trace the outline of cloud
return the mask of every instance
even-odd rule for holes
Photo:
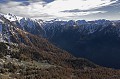
[[[58,11],[62,10],[60,11],[65,10],[77,9],[82,10],[87,10],[95,8],[97,8],[109,5],[116,2],[118,0],[113,1],[109,0],[91,0],[93,1],[89,0],[57,0],[47,5],[47,7],[51,8],[48,10],[55,10],[56,9]]]
[[[34,18],[38,18],[38,17],[43,19],[56,18],[65,17],[63,18],[67,17],[65,18],[72,17],[83,16],[93,14],[101,13],[105,13],[107,11],[101,11],[95,10],[102,7],[111,5],[112,4],[117,2],[118,0],[91,0],[93,1],[89,0],[33,0],[35,1],[29,0],[21,0],[23,1],[19,0],[20,1],[16,0],[11,0],[8,2],[3,4],[2,2],[0,5],[0,9],[2,13],[9,13],[9,12],[14,14],[17,15],[21,16]]]

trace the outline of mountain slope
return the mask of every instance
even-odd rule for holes
[[[2,15],[6,18],[4,19],[8,19],[13,26],[16,26],[13,28],[19,28],[19,31],[11,32],[13,33],[20,32],[20,30],[26,31],[24,32],[27,33],[27,32],[37,36],[41,37],[41,36],[46,38],[51,42],[57,46],[67,51],[71,52],[72,55],[79,57],[84,57],[98,64],[103,66],[115,68],[119,68],[120,66],[119,58],[120,54],[119,55],[120,49],[119,51],[120,44],[119,46],[120,40],[120,21],[99,20],[91,21],[80,20],[76,21],[71,20],[69,21],[61,21],[53,20],[49,21],[37,20],[30,19],[28,18],[18,17],[14,15],[10,14],[6,15]],[[14,40],[18,40],[23,43],[26,41],[30,42],[29,38],[29,35],[27,35],[28,37],[27,39],[20,39],[21,35],[16,35],[16,37],[11,37],[9,40],[7,36],[11,36],[8,33],[4,35],[3,34],[4,38],[3,39],[6,40],[10,41],[10,39]],[[1,40],[2,40],[2,38],[0,38]],[[21,36],[24,37],[26,36]]]
[[[101,67],[96,65],[85,59],[81,58],[77,59],[79,58],[74,57],[66,52],[54,46],[53,47],[42,38],[36,38],[40,41],[38,42],[37,41],[38,46],[40,42],[40,46],[39,48],[23,45],[12,44],[6,43],[0,43],[0,61],[2,69],[1,70],[0,77],[3,78],[8,78],[10,77],[11,79],[15,78],[20,79],[32,78],[33,79],[40,79],[42,78],[47,79],[51,78],[73,79],[91,79],[89,78],[96,79],[119,79],[120,71]],[[47,44],[49,45],[45,45],[45,43]],[[41,41],[39,40],[43,40]],[[7,70],[9,71],[6,71]]]
[[[0,17],[1,32],[0,33],[1,35],[0,40],[1,38],[0,47],[0,78],[5,79],[3,78],[10,79],[16,78],[19,79],[62,79],[105,79],[115,79],[119,78],[120,72],[119,70],[110,69],[99,66],[83,58],[77,58],[73,56],[69,53],[65,51],[60,49],[53,45],[41,36],[34,35],[20,28],[14,23],[7,19],[3,16]]]
[[[87,22],[83,20],[79,21],[56,21],[52,23],[50,22],[45,24],[46,34],[46,35],[49,40],[50,41],[57,46],[70,52],[74,55],[78,57],[84,57],[91,60],[100,65],[110,67],[116,68],[120,68],[120,62],[118,61],[120,56],[120,21],[115,21],[103,20],[89,21]]]
[[[51,59],[43,59],[45,58],[41,56],[41,54],[36,53],[33,48],[31,49],[26,47],[22,48],[15,45],[13,45],[6,43],[0,43],[0,49],[3,49],[0,52],[3,55],[0,55],[0,63],[2,63],[1,66],[3,68],[0,68],[0,78],[5,79],[3,78],[10,79],[14,79],[12,78],[20,79],[24,79],[28,78],[35,79],[55,79],[75,79],[119,79],[120,72],[119,70],[115,70],[101,67],[94,67],[91,65],[86,66],[86,65],[87,64],[91,63],[90,62],[83,59],[73,59],[67,60],[68,62],[66,63],[65,64],[65,60],[62,60],[62,64],[63,62],[64,66],[58,64],[54,64],[54,62],[52,63],[48,61]],[[39,58],[44,58],[39,61],[37,61],[33,58],[37,56]],[[8,45],[11,48],[8,50]],[[42,50],[38,52],[42,52]],[[46,55],[49,53],[48,51]],[[69,66],[66,64],[68,63],[69,65]],[[82,63],[86,63],[85,65]],[[9,51],[9,55],[8,52],[6,52]],[[60,54],[59,58],[61,56]],[[20,51],[15,51],[18,50]],[[30,56],[33,55],[32,57]]]
[[[16,26],[13,28],[19,28],[19,30],[23,30],[24,31],[40,37],[45,37],[51,42],[57,46],[67,51],[72,52],[70,53],[78,57],[84,57],[98,64],[103,66],[115,68],[119,68],[120,66],[119,58],[120,54],[119,55],[120,49],[119,51],[120,44],[119,46],[120,38],[120,21],[99,20],[91,21],[80,20],[76,21],[71,20],[69,21],[61,21],[53,20],[49,21],[35,20],[27,18],[21,18],[11,14],[6,15],[8,16],[4,15],[3,16],[10,21],[13,26]],[[28,38],[24,40],[20,38],[21,36],[22,35],[16,35],[16,37],[11,37],[9,40],[8,37],[6,37],[9,36],[8,32],[4,38],[4,39],[10,41],[10,39],[14,40],[16,39],[23,43],[25,42],[25,40],[29,42],[29,35]],[[17,32],[13,32],[11,33],[15,33]],[[22,37],[26,37],[24,36],[22,36]]]

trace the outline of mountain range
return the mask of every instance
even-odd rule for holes
[[[120,71],[115,69],[107,68],[106,67],[118,68],[120,67],[119,56],[120,56],[119,52],[120,52],[119,46],[120,38],[120,31],[119,29],[120,21],[99,20],[93,21],[78,20],[78,21],[71,20],[69,21],[61,21],[56,19],[54,20],[48,21],[44,21],[40,19],[37,20],[28,18],[20,17],[10,14],[4,15],[5,14],[0,14],[0,72],[1,70],[0,78],[13,79],[13,78],[22,79],[119,79],[120,77]],[[97,63],[98,65],[94,64],[93,62]],[[101,67],[103,66],[107,66],[105,67]],[[83,58],[80,57],[85,57]]]
[[[87,58],[88,59],[100,65],[102,65],[108,67],[119,68],[120,66],[120,62],[118,61],[120,56],[120,21],[112,21],[106,20],[102,19],[104,20],[87,21],[83,20],[73,21],[74,20],[68,21],[57,21],[53,22],[45,23],[44,27],[46,32],[46,35],[49,41],[50,41],[57,46],[67,51],[71,52],[74,56]]]
[[[119,68],[120,66],[119,58],[120,54],[119,55],[120,49],[119,51],[120,43],[120,22],[119,20],[113,21],[103,19],[99,20],[91,21],[80,20],[74,21],[75,20],[64,21],[57,19],[56,19],[49,21],[44,21],[40,19],[33,19],[21,17],[16,16],[9,13],[10,14],[4,15],[5,19],[9,20],[12,24],[14,26],[15,26],[21,30],[28,32],[34,35],[41,36],[44,38],[48,39],[51,42],[58,47],[70,52],[71,52],[72,55],[79,57],[83,57],[88,59],[100,65],[107,66],[105,67]],[[2,36],[4,36],[3,39],[7,41],[10,41],[9,34],[5,35]],[[23,40],[16,35],[20,42],[24,42],[24,40]],[[17,32],[12,32],[15,33]]]

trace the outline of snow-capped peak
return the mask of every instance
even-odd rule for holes
[[[23,17],[16,16],[10,13],[6,14],[7,15],[3,14],[3,16],[7,19],[11,21],[16,21],[21,19]]]

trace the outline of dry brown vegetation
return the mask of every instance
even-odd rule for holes
[[[23,44],[16,45],[5,43],[0,43],[0,52],[1,58],[5,58],[3,57],[9,54],[10,56],[11,54],[11,58],[14,58],[20,60],[17,62],[25,61],[23,62],[28,62],[31,64],[25,64],[25,66],[19,65],[20,66],[14,64],[16,63],[9,63],[3,66],[5,67],[1,69],[1,74],[6,74],[9,75],[10,78],[25,79],[119,79],[120,77],[120,71],[118,70],[111,69],[102,67],[95,64],[83,58],[77,58],[71,55],[67,52],[58,48],[51,44],[46,40],[45,39],[34,36],[30,35],[32,42],[35,47],[30,46]],[[47,63],[51,66],[45,67],[48,65],[42,65],[42,64]],[[33,63],[34,61],[38,63],[42,63],[41,65],[39,65],[35,63]],[[19,51],[11,51],[14,50],[12,49],[17,50],[19,49]],[[8,51],[8,46],[10,46],[10,48]],[[16,73],[19,71],[19,74]],[[10,72],[11,74],[10,76],[9,74]],[[1,77],[1,79],[2,79],[2,77],[3,75]]]
[[[2,63],[0,66],[0,79],[5,79],[3,78],[10,79],[14,79],[12,78],[21,79],[120,79],[120,70],[116,70],[102,67],[95,64],[86,59],[82,58],[77,58],[73,56],[69,53],[65,51],[58,48],[50,43],[45,39],[39,36],[39,37],[26,32],[21,30],[17,28],[14,28],[15,34],[10,33],[12,34],[11,39],[10,37],[12,43],[0,43],[0,57],[1,61],[0,62]],[[9,55],[12,57],[7,57],[5,56]]]

